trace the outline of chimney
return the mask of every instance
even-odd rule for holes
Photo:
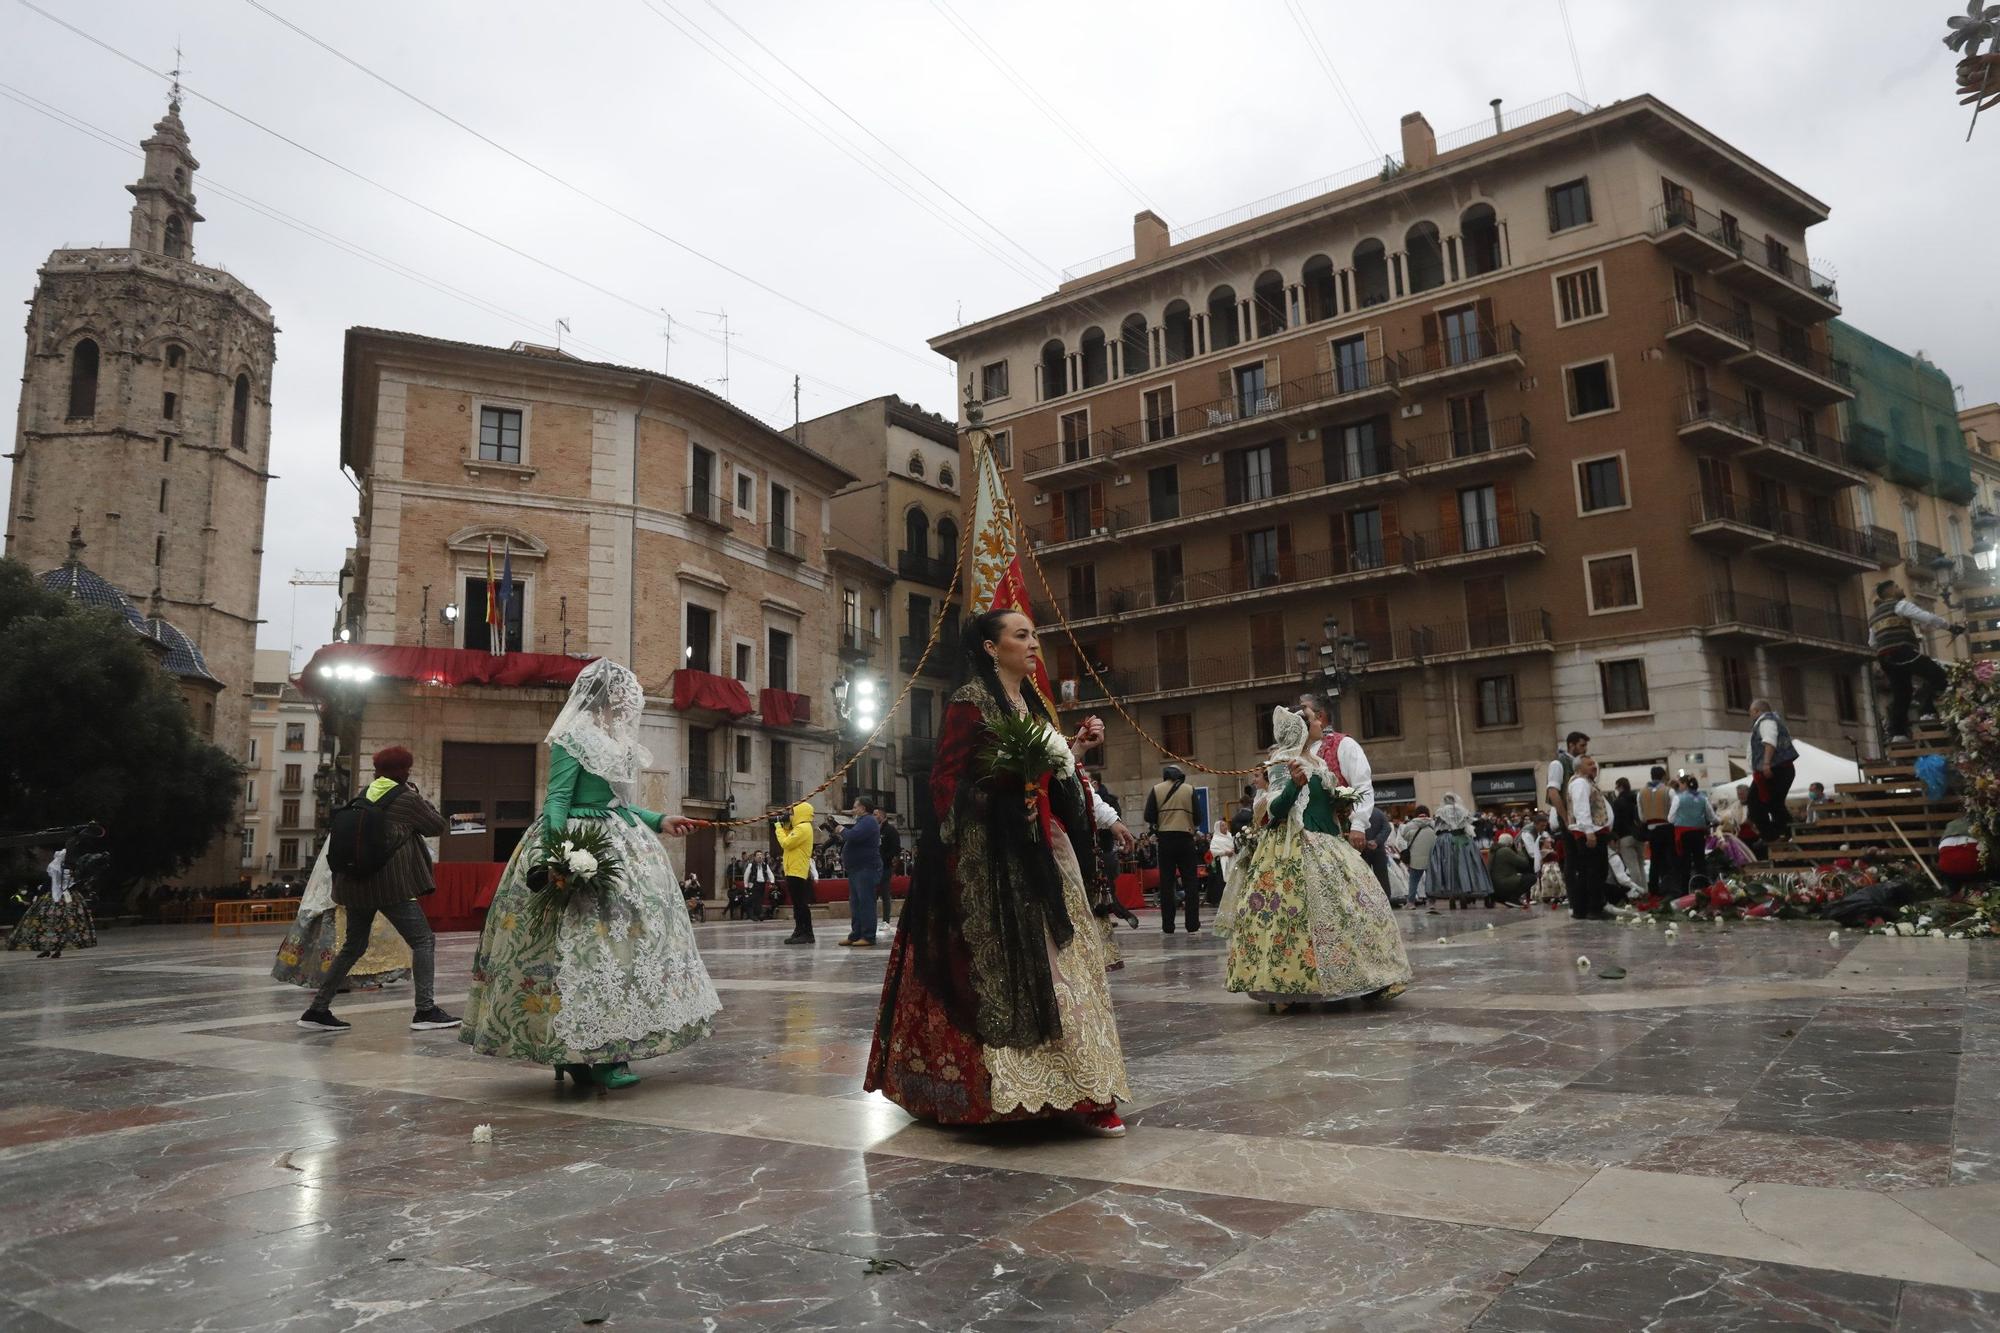
[[[1421,111],[1405,114],[1401,120],[1401,134],[1404,166],[1406,170],[1416,171],[1426,169],[1433,164],[1436,154],[1435,133]]]
[[[1491,99],[1489,104],[1492,110],[1495,134],[1504,133],[1505,128],[1502,112],[1502,98],[1496,97]]]
[[[1170,230],[1167,223],[1151,210],[1144,210],[1135,215],[1133,227],[1135,259],[1141,263],[1164,256],[1170,245]]]

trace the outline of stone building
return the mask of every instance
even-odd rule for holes
[[[195,262],[196,168],[176,96],[145,142],[143,175],[127,188],[134,197],[127,247],[55,250],[40,269],[27,320],[26,354],[6,527],[6,553],[40,570],[61,564],[73,525],[89,533],[94,569],[131,602],[147,605],[183,633],[220,687],[197,720],[215,744],[236,758],[244,754],[251,704],[266,491],[275,326],[268,305],[234,276]],[[233,843],[213,868],[234,880],[237,860]]]
[[[344,748],[350,755],[402,743],[416,754],[416,777],[467,830],[444,838],[442,860],[505,860],[539,808],[547,761],[538,747],[561,704],[579,656],[609,656],[634,668],[649,697],[643,736],[653,756],[638,798],[651,807],[710,819],[788,805],[826,777],[835,747],[830,712],[840,623],[825,554],[829,493],[854,480],[846,471],[704,390],[653,372],[580,360],[549,348],[485,346],[358,327],[347,334],[340,459],[361,490],[340,615],[352,643],[321,651],[375,673],[347,689],[356,717]],[[728,855],[768,844],[768,829],[758,824],[689,839],[685,857],[712,890]],[[511,591],[504,626],[488,625],[489,571]]]
[[[885,735],[893,738],[889,764],[876,786],[894,796],[895,808],[913,818],[918,812],[915,798],[925,790],[957,654],[960,601],[946,602],[958,564],[961,524],[958,441],[953,423],[891,395],[865,401],[801,424],[801,440],[864,480],[833,498],[832,523],[836,542],[845,549],[874,552],[894,571],[886,597],[882,685],[889,700],[909,695]],[[941,617],[937,646],[926,658],[925,649]],[[843,585],[843,601],[860,589]]]
[[[1852,396],[1846,368],[1828,353],[1826,323],[1840,309],[1834,283],[1806,263],[1807,231],[1829,213],[1823,201],[1652,96],[1595,108],[1563,98],[1439,137],[1419,112],[1403,118],[1401,154],[1177,230],[1150,212],[1136,217],[1131,247],[1079,266],[1046,298],[934,338],[993,431],[1032,547],[1082,651],[1052,633],[1054,675],[1077,681],[1081,706],[1094,706],[1080,655],[1101,666],[1144,724],[1174,750],[1238,769],[1268,737],[1268,708],[1316,680],[1327,628],[1366,644],[1369,665],[1344,696],[1343,724],[1369,745],[1384,796],[1433,802],[1447,788],[1491,806],[1538,800],[1541,766],[1568,729],[1587,730],[1613,773],[1660,762],[1723,781],[1758,693],[1793,702],[1805,737],[1839,753],[1866,742],[1862,578],[1893,557],[1859,527],[1852,493],[1866,475],[1845,460],[1833,407]],[[1159,760],[1125,728],[1112,728],[1107,766],[1113,788],[1133,792]]]
[[[238,854],[239,874],[257,883],[274,879],[303,884],[317,848],[317,817],[314,780],[320,763],[320,717],[316,705],[291,682],[287,651],[265,649],[256,652],[249,734],[246,744],[242,826]]]
[[[1963,579],[1968,586],[1992,587],[2000,570],[2000,402],[1991,402],[1962,409],[1958,415],[1975,489],[1971,510],[1972,555],[1968,559]]]

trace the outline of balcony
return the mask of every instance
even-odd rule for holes
[[[898,664],[904,674],[919,674],[936,679],[948,679],[952,673],[949,661],[952,654],[951,643],[956,636],[948,629],[941,633],[936,648],[930,652],[928,660],[924,660],[927,637],[903,636],[899,639]]]
[[[1743,248],[1740,231],[1735,223],[1693,204],[1661,204],[1652,206],[1648,236],[1659,250],[1679,265],[1705,271],[1715,270],[1738,260]]]
[[[803,561],[807,556],[806,538],[802,532],[774,521],[767,526],[767,549],[774,553],[791,559]]]
[[[1454,429],[1406,442],[1406,467],[1411,478],[1449,473],[1456,478],[1490,471],[1502,471],[1521,463],[1534,461],[1528,420],[1522,416],[1503,417],[1463,431]]]
[[[1245,564],[1220,567],[1099,591],[1095,597],[1096,613],[1087,618],[1070,615],[1072,628],[1081,629],[1182,612],[1192,612],[1231,602],[1379,582],[1411,574],[1422,550],[1421,539],[1406,534],[1386,536],[1377,542],[1357,549],[1341,548],[1301,553],[1272,565]]]
[[[1423,344],[1399,354],[1402,386],[1405,391],[1429,391],[1476,382],[1497,375],[1522,370],[1519,327],[1510,322],[1476,328]]]
[[[1929,489],[1933,482],[1933,474],[1929,452],[1920,444],[1914,445],[1899,439],[1891,442],[1888,446],[1885,475],[1899,485]]]
[[[871,630],[855,625],[842,625],[840,633],[839,651],[843,658],[857,662],[869,660],[879,648],[881,643],[880,636]]]
[[[1709,297],[1696,295],[1692,297],[1674,296],[1667,301],[1667,325],[1665,337],[1670,345],[1701,360],[1718,361],[1747,352],[1752,344],[1750,322],[1733,307]]]
[[[1795,419],[1776,417],[1766,419],[1764,434],[1742,457],[1746,465],[1767,474],[1818,487],[1841,487],[1867,484],[1867,474],[1844,461],[1838,437],[1821,433],[1808,416]]]
[[[957,566],[954,557],[934,556],[924,553],[903,550],[898,553],[897,570],[900,578],[943,589],[950,587]]]
[[[1473,660],[1531,652],[1553,652],[1552,619],[1544,609],[1473,617],[1463,620],[1409,628],[1404,631],[1404,657],[1432,664],[1458,660]]]
[[[1961,457],[1945,457],[1938,460],[1935,483],[1936,494],[1941,498],[1954,503],[1963,504],[1969,503],[1977,497],[1978,489],[1967,460]]]
[[[1885,569],[1901,562],[1901,541],[1897,534],[1890,529],[1874,526],[1865,530],[1869,543],[1869,548],[1878,568]]]
[[[1848,365],[1814,349],[1803,335],[1787,335],[1767,325],[1750,324],[1751,345],[1748,350],[1727,358],[1727,364],[1742,377],[1775,388],[1811,406],[1824,406],[1854,398]]]
[[[1783,251],[1773,251],[1766,242],[1751,242],[1715,271],[1722,280],[1786,314],[1809,322],[1829,319],[1840,313],[1837,287],[1831,276],[1814,270]]]
[[[1288,647],[1275,644],[1260,654],[1252,650],[1220,657],[1151,664],[1135,668],[1101,671],[1105,686],[1087,674],[1058,686],[1062,708],[1089,708],[1103,703],[1106,684],[1126,702],[1151,701],[1209,694],[1222,690],[1262,689],[1283,685],[1297,686],[1301,675]],[[1411,659],[1395,655],[1392,637],[1386,634],[1368,640],[1370,648],[1369,675],[1385,674],[1415,666]]]
[[[686,517],[719,528],[728,528],[728,518],[720,493],[709,487],[689,486],[684,489],[683,513]]]
[[[729,777],[727,773],[698,768],[689,768],[682,771],[682,786],[685,800],[713,804],[726,804],[729,798]]]
[[[1933,544],[1920,541],[1906,541],[1903,550],[1903,566],[1911,575],[1928,580],[1935,580],[1946,559],[1944,552]]]
[[[929,770],[935,762],[937,743],[935,737],[923,736],[907,736],[902,739],[900,747],[901,761],[905,770]]]
[[[1107,427],[1025,451],[1023,455],[1023,477],[1028,481],[1058,473],[1090,474],[1108,469],[1109,461],[1118,453],[1132,444],[1136,438],[1129,427]]]
[[[1850,463],[1879,472],[1887,465],[1889,454],[1889,444],[1885,433],[1877,427],[1852,421],[1846,447],[1846,456]]]
[[[1747,550],[1769,539],[1769,532],[1763,525],[1752,504],[1733,495],[1696,492],[1689,496],[1689,534],[1711,546],[1730,551]]]
[[[1681,439],[1698,448],[1720,451],[1736,450],[1756,446],[1764,439],[1763,423],[1745,403],[1711,392],[1690,392],[1683,396],[1680,406],[1678,433]]]
[[[1835,651],[1867,655],[1866,623],[1837,611],[1794,604],[1745,593],[1717,590],[1706,595],[1704,637],[1759,642],[1777,649],[1792,645],[1812,652]]]
[[[1545,554],[1538,513],[1530,510],[1471,525],[1456,524],[1433,533],[1413,538],[1417,545],[1416,568],[1424,570],[1491,562]]]
[[[1760,525],[1770,534],[1757,549],[1757,553],[1770,559],[1834,574],[1870,574],[1879,568],[1871,535],[1824,518],[1789,509],[1770,509],[1759,512]]]

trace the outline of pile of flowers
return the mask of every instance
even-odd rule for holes
[[[1819,919],[1823,910],[1860,888],[1885,881],[1884,875],[1868,865],[1844,860],[1826,868],[1797,872],[1778,872],[1733,876],[1673,898],[1647,896],[1630,904],[1636,912],[1666,921],[1689,920],[1712,922],[1773,919],[1788,920]]]
[[[1969,894],[1961,898],[1945,898],[1912,904],[1899,910],[1894,918],[1873,926],[1874,933],[1885,935],[1924,936],[1940,939],[1979,939],[2000,938],[2000,893]]]
[[[1965,809],[1980,851],[1980,865],[1991,870],[1995,865],[1995,847],[2000,844],[2000,667],[1992,660],[1951,664],[1949,687],[1938,697],[1938,713],[1954,734]]]

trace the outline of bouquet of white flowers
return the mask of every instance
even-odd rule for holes
[[[556,901],[578,892],[598,892],[615,888],[621,880],[624,866],[608,830],[600,823],[591,822],[557,833],[545,829],[540,833],[525,880],[531,890]]]

